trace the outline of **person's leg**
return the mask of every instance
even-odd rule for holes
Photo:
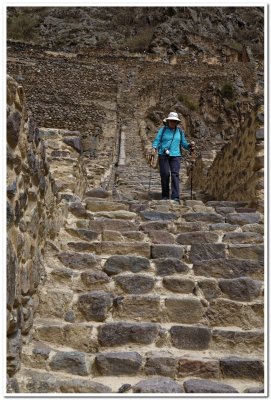
[[[170,157],[169,163],[170,167],[171,175],[171,199],[174,199],[179,200],[180,196],[179,191],[179,181],[180,161],[180,157]]]
[[[161,180],[162,194],[162,199],[168,199],[169,197],[169,180],[170,176],[169,167],[169,161],[168,157],[164,156],[159,156],[159,163]]]

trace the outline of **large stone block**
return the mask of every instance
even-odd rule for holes
[[[117,219],[131,220],[136,219],[137,215],[136,213],[121,209],[122,210],[110,211],[100,211],[95,213],[95,216],[99,218],[100,217],[106,218]]]
[[[259,244],[260,245],[241,244],[237,245],[231,244],[229,246],[229,257],[233,258],[242,259],[256,260],[260,262],[264,262],[264,246]]]
[[[129,206],[122,203],[112,202],[114,201],[96,200],[92,199],[90,200],[86,200],[86,209],[91,212],[108,211],[127,210],[129,210]]]
[[[212,379],[219,379],[220,377],[219,360],[214,360],[203,358],[193,358],[181,357],[178,361],[178,378],[185,378],[189,376],[196,376],[201,378]]]
[[[140,212],[140,216],[141,215],[143,219],[151,221],[161,221],[174,220],[178,218],[178,215],[174,213],[166,212],[161,212],[155,211],[149,210],[151,211],[144,211]]]
[[[261,215],[258,213],[234,213],[232,214],[228,214],[226,218],[226,222],[229,223],[233,224],[242,225],[240,226],[247,224],[259,223],[261,219]]]
[[[143,294],[148,293],[154,288],[155,280],[150,276],[137,274],[136,276],[132,275],[128,275],[118,276],[114,278],[114,279],[116,283],[125,293],[132,294]]]
[[[137,374],[142,364],[142,358],[139,353],[133,352],[117,352],[115,353],[108,353],[98,354],[95,359],[95,365],[98,371],[102,375],[109,375],[113,376],[126,375],[132,375]]]
[[[160,244],[158,245],[152,245],[151,248],[151,256],[153,259],[162,258],[174,258],[179,259],[183,258],[184,250],[183,246],[175,245]]]
[[[99,242],[87,243],[76,242],[74,243],[68,243],[68,246],[72,248],[77,251],[84,251],[93,252],[99,255],[107,254],[110,255],[127,255],[127,254],[146,257],[150,258],[150,244],[142,242]]]
[[[184,382],[184,386],[185,392],[190,393],[238,393],[238,391],[233,387],[229,385],[222,383],[220,383],[202,379],[192,379]]]
[[[119,346],[131,343],[144,344],[149,344],[153,343],[156,339],[158,335],[160,327],[154,323],[130,323],[120,322],[118,323],[110,323],[103,325],[98,328],[98,339],[100,344],[104,347]]]
[[[223,237],[223,242],[226,243],[246,244],[254,243],[253,244],[259,243],[263,243],[263,237],[261,234],[254,232],[233,232],[229,233],[226,233]]]
[[[40,316],[52,318],[53,317],[63,318],[68,309],[73,297],[73,292],[57,289],[48,289],[40,292],[39,297],[39,301],[38,312]]]
[[[184,274],[188,273],[190,270],[189,266],[183,262],[176,258],[162,258],[160,259],[155,259],[154,262],[156,269],[157,276],[158,275],[162,276],[171,275],[177,273]]]
[[[81,276],[81,280],[87,288],[95,290],[96,289],[101,288],[112,281],[107,274],[102,271],[88,271],[81,273],[80,278]]]
[[[170,277],[166,277],[164,278],[163,279],[163,284],[165,288],[173,292],[182,293],[187,294],[192,293],[195,287],[195,282],[191,279],[182,278]]]
[[[141,321],[142,320],[154,322],[155,321],[159,321],[161,312],[160,305],[160,300],[159,296],[137,295],[138,296],[132,295],[134,296],[128,296],[123,299],[121,306],[116,311],[114,315],[121,319],[125,319],[136,320]]]
[[[145,373],[148,375],[158,375],[167,376],[173,378],[176,376],[177,370],[177,358],[172,355],[171,353],[163,352],[159,352],[155,351],[147,355],[146,359],[145,368]]]
[[[7,372],[9,376],[12,376],[20,369],[21,365],[22,342],[21,330],[18,330],[18,331],[7,337]]]
[[[220,360],[220,366],[222,374],[226,378],[242,379],[263,380],[264,376],[264,366],[262,361],[257,359],[244,358],[238,357],[226,357],[221,359]]]
[[[205,310],[201,302],[198,298],[192,296],[188,296],[183,298],[174,297],[165,299],[165,305],[168,317],[171,322],[176,322],[180,323],[189,324],[197,323],[203,317]]]
[[[202,212],[195,212],[191,213],[187,213],[183,215],[182,216],[183,219],[188,222],[207,222],[211,224],[212,223],[221,223],[225,222],[225,217],[216,213]]]
[[[263,279],[264,272],[264,268],[263,264],[258,261],[254,260],[246,259],[237,259],[231,258],[227,259],[223,258],[224,259],[219,259],[203,261],[198,261],[194,262],[193,268],[195,275],[199,275],[207,277],[220,278],[236,278],[244,276],[247,276],[254,279]]]
[[[209,321],[211,326],[234,326],[239,327],[245,329],[260,328],[264,325],[263,312],[263,304],[259,303],[251,304],[246,304],[226,299],[218,299],[211,301],[206,315]]]
[[[97,218],[94,220],[89,221],[89,229],[102,233],[105,230],[117,231],[121,232],[126,231],[136,231],[138,226],[136,222],[132,221],[116,219],[111,219]]]
[[[173,346],[181,349],[194,350],[203,350],[208,349],[211,339],[211,331],[208,327],[190,326],[171,326],[170,333]]]
[[[17,146],[19,139],[20,133],[20,129],[22,117],[20,113],[16,110],[15,110],[10,113],[9,114],[7,118],[7,141],[9,145],[13,148]]]
[[[215,233],[209,232],[199,232],[195,231],[195,232],[179,234],[176,239],[177,243],[184,245],[187,245],[201,243],[214,243],[218,241],[219,237],[219,235]]]
[[[211,260],[217,259],[226,258],[226,245],[221,243],[216,243],[218,244],[192,244],[190,252],[190,263],[194,263],[198,261]]]
[[[230,349],[231,353],[237,352],[241,352],[244,354],[248,352],[254,352],[262,353],[264,344],[264,333],[263,329],[254,329],[250,331],[246,330],[246,331],[242,330],[227,328],[229,329],[214,329],[213,332],[211,347],[212,349],[222,351]]]
[[[202,291],[204,295],[205,298],[209,301],[218,297],[221,295],[221,291],[219,287],[216,279],[202,279],[198,281],[198,286]]]
[[[101,258],[95,255],[91,254],[83,254],[68,252],[62,252],[57,255],[60,261],[67,267],[74,269],[85,269],[92,268],[99,265],[100,263]]]
[[[95,291],[93,292],[89,292],[85,294],[80,295],[78,299],[78,309],[83,315],[87,321],[96,321],[100,322],[104,321],[107,317],[109,311],[113,304],[113,297],[111,294],[101,291]]]
[[[108,258],[104,266],[104,272],[106,272],[109,276],[118,274],[124,272],[129,271],[135,273],[136,273],[148,270],[150,267],[150,263],[148,259],[143,257],[139,257],[122,255],[115,255]]]
[[[11,241],[7,238],[7,253],[6,257],[7,279],[7,307],[11,310],[15,300],[16,294],[16,277],[18,273],[18,262],[14,248]]]
[[[86,229],[76,229],[66,228],[66,231],[72,236],[74,236],[87,241],[92,241],[97,240],[99,235],[97,232]]]
[[[133,392],[136,393],[183,393],[184,391],[181,385],[177,384],[173,379],[160,377],[158,378],[154,378],[138,382],[137,384],[133,386]]]
[[[90,362],[88,358],[85,353],[73,351],[71,352],[57,352],[52,358],[49,364],[51,369],[57,371],[62,371],[67,372],[72,374],[84,376],[89,375],[90,371]]]
[[[166,231],[160,230],[162,231],[154,230],[152,231],[148,231],[148,235],[150,239],[153,244],[174,244],[175,242],[175,237],[170,233]]]
[[[93,197],[100,198],[106,198],[110,197],[110,193],[104,189],[100,187],[95,187],[97,188],[93,188],[86,191],[85,195],[87,200],[88,197],[93,198]]]
[[[146,233],[149,232],[164,230],[165,230],[168,228],[169,224],[169,222],[165,221],[156,221],[152,222],[144,222],[140,224],[139,229]]]
[[[241,278],[229,279],[223,279],[219,280],[219,286],[223,293],[225,293],[231,300],[244,301],[252,301],[262,294],[262,283],[245,277],[239,277]]]
[[[78,379],[74,379],[62,380],[59,383],[59,388],[61,393],[109,393],[113,390],[110,387],[97,382],[76,378]]]

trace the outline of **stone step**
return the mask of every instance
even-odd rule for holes
[[[134,393],[233,393],[259,393],[263,392],[263,385],[254,379],[245,379],[239,380],[228,378],[221,380],[213,378],[205,379],[195,379],[192,375],[185,378],[180,377],[176,379],[160,376],[144,376],[139,374],[135,376],[105,376],[93,377],[90,381],[89,377],[72,377],[67,374],[54,371],[53,373],[45,370],[36,370],[29,368],[22,368],[18,375],[19,392],[24,393],[127,393],[127,395]],[[196,367],[200,370],[201,364]]]

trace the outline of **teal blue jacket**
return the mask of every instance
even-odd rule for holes
[[[186,141],[184,130],[183,132],[178,126],[174,136],[174,129],[171,129],[167,126],[162,136],[162,134],[164,127],[159,129],[159,130],[152,144],[152,148],[158,149],[158,154],[161,155],[165,154],[164,152],[167,148],[170,152],[169,156],[181,156],[181,150],[181,146],[183,147],[187,150],[191,149],[190,148],[190,144]],[[161,136],[163,141],[161,143]],[[182,143],[180,147],[180,142]]]

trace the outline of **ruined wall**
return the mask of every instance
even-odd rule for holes
[[[8,76],[7,81],[7,370],[11,378],[20,368],[22,345],[27,343],[33,322],[33,315],[38,305],[37,294],[38,287],[44,278],[44,267],[43,260],[46,243],[56,237],[67,213],[68,200],[72,192],[78,195],[82,195],[86,188],[86,175],[81,160],[80,139],[75,132],[43,129],[37,128],[31,114],[27,109],[23,88],[12,78]],[[63,176],[65,172],[68,177],[64,183]]]
[[[195,187],[202,190],[213,199],[218,200],[248,200],[254,205],[263,211],[264,199],[264,140],[263,115],[260,110],[249,115],[241,128],[229,143],[226,144],[216,156],[212,162],[203,156],[197,161],[194,171],[194,183]]]

